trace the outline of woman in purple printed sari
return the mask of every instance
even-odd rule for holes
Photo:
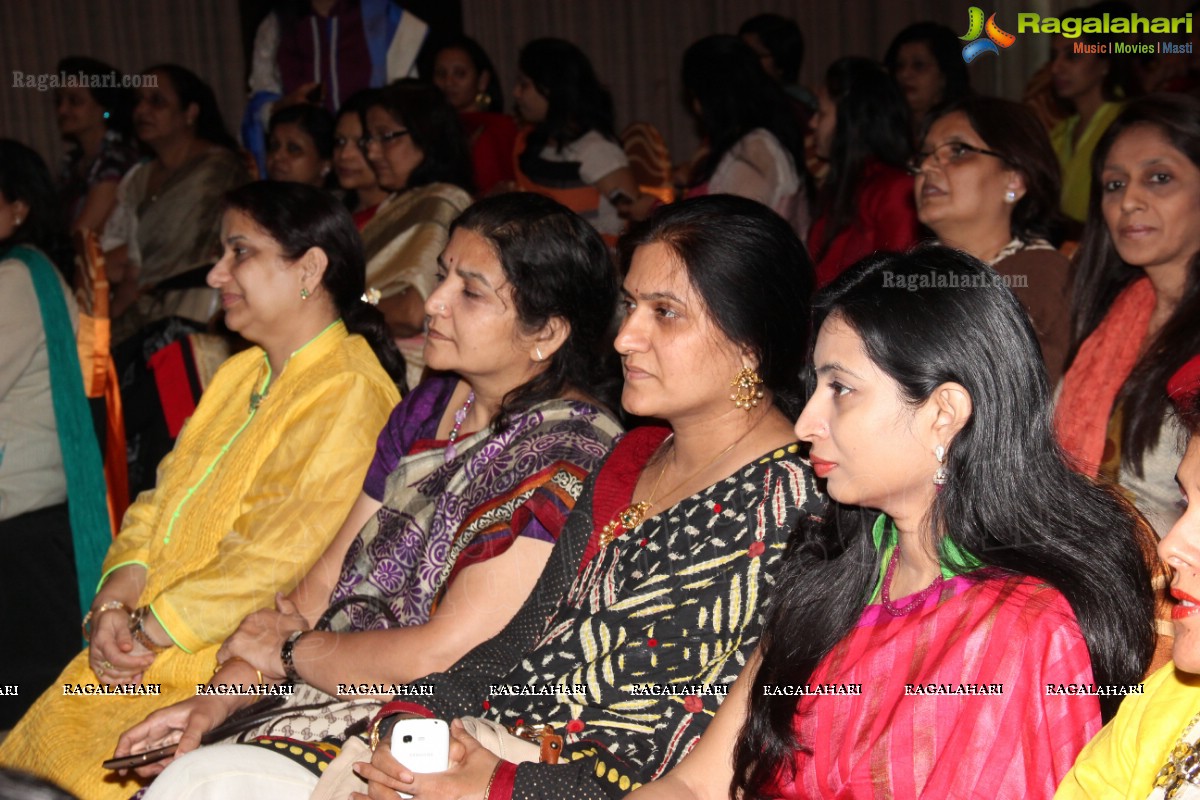
[[[535,194],[507,194],[478,202],[457,219],[439,262],[439,286],[427,299],[426,363],[435,370],[394,411],[382,433],[359,500],[324,555],[292,594],[246,618],[218,653],[219,666],[209,685],[296,682],[296,691],[277,718],[256,730],[306,741],[317,741],[371,715],[378,704],[371,696],[391,698],[391,687],[449,667],[462,655],[500,630],[527,598],[588,475],[608,452],[621,427],[602,404],[611,375],[603,339],[616,306],[616,276],[602,240],[586,222],[556,202]],[[123,735],[116,751],[119,756],[179,741],[178,756],[198,746],[201,737],[255,698],[199,693],[197,697],[156,712]],[[323,708],[293,714],[288,709],[320,701]]]

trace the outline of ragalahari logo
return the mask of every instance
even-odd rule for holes
[[[1008,33],[1000,28],[996,23],[994,13],[984,21],[984,12],[978,7],[972,6],[969,10],[969,31],[959,39],[969,43],[963,49],[962,54],[964,61],[968,64],[984,53],[989,53],[999,54],[1000,49],[1008,49],[1015,41],[1015,35]],[[980,38],[985,32],[987,38]]]

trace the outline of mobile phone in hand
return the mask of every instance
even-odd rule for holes
[[[163,760],[174,755],[178,747],[178,743],[159,748],[126,756],[109,759],[103,762],[102,767],[108,770],[116,770],[136,768]]]
[[[393,727],[391,734],[391,752],[397,761],[415,773],[432,773],[445,771],[448,767],[449,749],[449,727],[445,721],[438,719],[427,719],[418,718],[398,720]],[[400,797],[411,798],[412,795],[401,793]]]

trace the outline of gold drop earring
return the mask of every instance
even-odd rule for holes
[[[730,400],[734,402],[735,407],[743,409],[748,412],[753,408],[758,406],[760,401],[765,396],[761,386],[763,382],[760,376],[752,367],[744,366],[735,376],[730,385],[734,390],[730,395]]]

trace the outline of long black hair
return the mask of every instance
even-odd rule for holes
[[[259,181],[234,189],[225,195],[225,209],[243,212],[277,242],[285,259],[296,260],[311,248],[319,248],[327,255],[328,263],[321,281],[349,332],[363,336],[390,377],[400,386],[404,385],[405,363],[396,346],[380,311],[362,299],[365,289],[366,264],[360,236],[347,209],[334,195],[320,188],[291,182]]]
[[[1096,684],[1138,684],[1154,650],[1154,605],[1146,556],[1139,544],[1142,521],[1123,498],[1070,469],[1055,440],[1051,421],[1050,392],[1037,340],[1024,309],[994,271],[964,253],[937,245],[908,253],[869,257],[837,278],[815,301],[814,326],[834,316],[855,330],[873,364],[895,381],[908,404],[921,404],[944,382],[960,383],[972,397],[972,413],[947,450],[949,479],[928,514],[932,529],[990,568],[1038,579],[1060,591],[1072,607],[1088,647]],[[813,523],[796,542],[779,580],[762,641],[762,664],[756,675],[749,716],[735,751],[734,788],[756,799],[800,749],[812,748],[812,742],[796,741],[794,731],[795,698],[764,697],[766,684],[804,685],[820,662],[851,630],[868,603],[881,560],[870,533],[877,511],[833,502],[822,523]],[[935,274],[956,288],[913,288]],[[1103,717],[1112,718],[1121,698],[1100,698]]]
[[[694,101],[698,104],[700,125],[708,139],[708,152],[692,172],[691,183],[697,185],[708,181],[723,156],[745,135],[757,128],[767,129],[792,156],[798,176],[805,173],[803,137],[787,97],[778,83],[765,72],[759,58],[752,49],[739,38],[729,35],[711,35],[694,43],[684,52],[682,78],[689,109]]]
[[[1156,129],[1191,162],[1200,168],[1200,99],[1178,94],[1152,94],[1130,102],[1103,134],[1093,154],[1089,211],[1074,264],[1072,344],[1067,361],[1068,369],[1083,341],[1099,326],[1119,293],[1146,272],[1123,261],[1116,249],[1102,210],[1103,190],[1101,175],[1107,155],[1119,137],[1134,127],[1147,126]],[[1184,291],[1171,315],[1148,344],[1118,395],[1124,414],[1120,458],[1141,476],[1144,454],[1156,444],[1164,418],[1169,408],[1165,388],[1171,375],[1190,358],[1200,352],[1200,252],[1192,255]]]
[[[542,38],[528,42],[519,52],[518,67],[548,102],[546,118],[538,124],[528,139],[527,152],[539,153],[548,143],[560,149],[592,130],[615,141],[613,103],[610,93],[600,82],[589,59],[576,45],[563,39]]]
[[[563,205],[537,193],[507,193],[480,200],[464,211],[451,225],[450,236],[458,229],[468,230],[484,238],[495,252],[511,289],[518,322],[527,331],[536,331],[557,316],[571,328],[565,342],[548,360],[547,368],[504,398],[493,429],[500,433],[512,417],[571,388],[591,396],[613,409],[620,372],[611,343],[610,324],[616,311],[617,285],[616,272],[603,240],[591,225]]]
[[[859,186],[866,166],[871,159],[905,170],[912,150],[909,110],[895,83],[879,63],[860,57],[844,57],[830,64],[825,77],[825,89],[831,101],[836,104],[836,128],[831,146],[829,169],[818,196],[820,212],[830,215],[823,241],[818,243],[817,259],[822,258],[828,246],[856,217]]]
[[[654,243],[664,243],[677,256],[715,324],[729,340],[755,353],[764,386],[773,393],[775,405],[790,417],[798,414],[804,395],[800,372],[808,352],[810,299],[815,283],[815,270],[808,253],[786,220],[762,204],[736,195],[709,195],[661,207],[647,220],[634,227],[619,242],[622,264],[627,272],[636,248]]]
[[[412,170],[405,188],[413,188],[436,182],[450,183],[473,193],[473,169],[469,150],[458,114],[433,85],[417,79],[401,79],[374,93],[370,98],[370,107],[379,107],[407,129],[413,141],[425,156],[420,164]]]
[[[65,228],[58,194],[48,168],[40,155],[26,145],[11,139],[0,139],[0,194],[7,203],[24,202],[29,209],[20,223],[9,237],[0,241],[0,252],[14,246],[25,245],[37,247],[55,264],[70,285],[73,265],[73,249]]]
[[[167,78],[179,100],[180,108],[186,111],[189,105],[196,104],[198,112],[193,129],[197,138],[225,148],[235,153],[240,152],[239,145],[227,128],[211,87],[193,72],[177,64],[165,63],[145,68],[144,74],[159,73]]]
[[[805,43],[803,35],[795,20],[772,13],[762,13],[747,19],[739,27],[738,36],[744,39],[747,35],[753,35],[770,54],[772,61],[779,74],[780,83],[790,85],[797,83],[805,52]]]

